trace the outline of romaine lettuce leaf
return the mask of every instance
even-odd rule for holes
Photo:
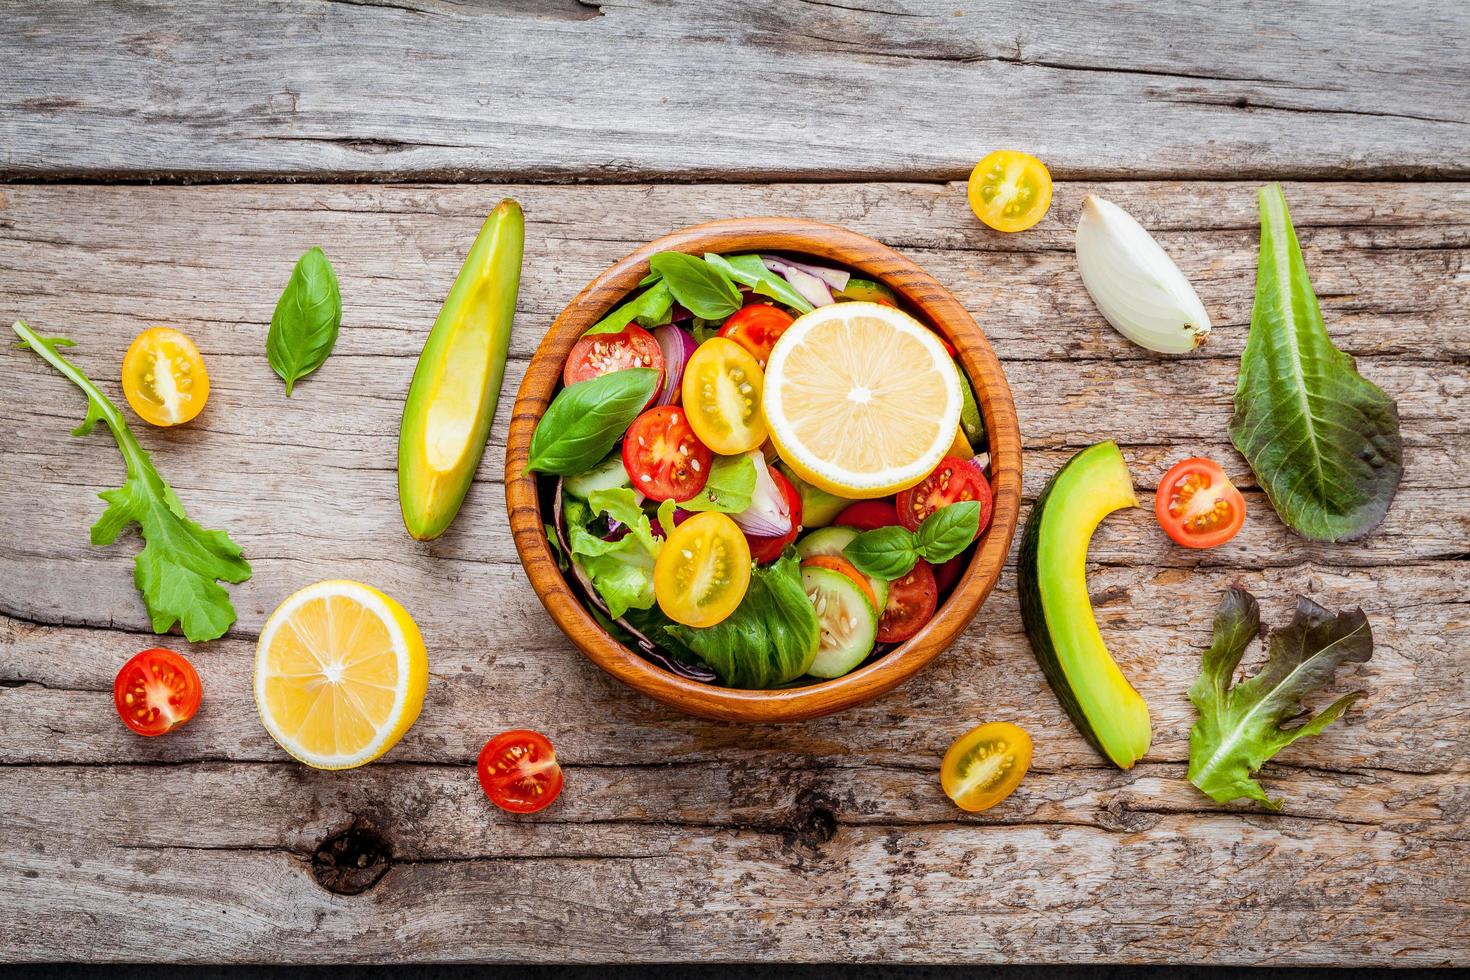
[[[654,537],[649,520],[637,503],[634,493],[629,487],[592,491],[586,504],[571,495],[564,498],[564,511],[572,557],[586,572],[614,619],[621,617],[630,609],[649,609],[654,605],[653,568],[663,539]],[[602,513],[627,526],[630,532],[617,541],[608,541],[588,530],[587,526]]]
[[[768,689],[787,683],[806,673],[817,653],[820,639],[820,626],[814,610],[801,585],[799,559],[792,548],[773,564],[754,569],[745,598],[727,619],[706,629],[671,624],[664,632],[703,660],[719,677],[724,686],[749,689]]]

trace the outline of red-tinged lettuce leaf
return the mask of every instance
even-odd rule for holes
[[[1383,521],[1402,476],[1402,445],[1396,404],[1383,390],[1357,373],[1354,359],[1336,348],[1329,339],[1279,183],[1260,189],[1261,239],[1256,295],[1247,342],[1242,357],[1229,437],[1250,465],[1277,514],[1288,525],[1309,538],[1326,541],[1352,540],[1367,534]]]
[[[100,546],[111,545],[129,524],[138,523],[145,544],[136,558],[134,580],[146,603],[154,632],[163,633],[179,623],[186,638],[195,642],[221,637],[237,617],[226,590],[218,582],[242,583],[251,576],[250,566],[241,556],[241,550],[224,531],[204,529],[187,517],[178,498],[158,473],[113,403],[79,370],[56,350],[71,343],[38,336],[22,322],[12,325],[23,342],[87,394],[88,408],[84,421],[71,434],[84,437],[102,420],[113,434],[128,471],[124,485],[98,494],[109,505],[91,529],[91,542]]]
[[[1291,625],[1273,633],[1267,641],[1268,660],[1257,674],[1232,686],[1232,678],[1247,647],[1260,629],[1259,607],[1254,597],[1242,589],[1229,589],[1217,610],[1211,645],[1204,655],[1201,674],[1188,693],[1200,716],[1191,731],[1188,778],[1196,787],[1220,803],[1239,798],[1255,799],[1273,810],[1281,808],[1251,776],[1267,761],[1297,739],[1318,734],[1366,692],[1356,691],[1343,696],[1316,715],[1304,720],[1303,699],[1328,685],[1341,665],[1370,660],[1373,644],[1371,630],[1361,609],[1335,614],[1301,596]]]

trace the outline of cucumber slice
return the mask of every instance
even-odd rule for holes
[[[820,678],[835,678],[850,672],[872,652],[877,637],[878,615],[859,586],[842,573],[822,568],[808,567],[801,570],[803,588],[815,608],[820,625],[820,640],[818,652],[807,673]]]
[[[811,557],[822,555],[844,557],[843,550],[858,534],[856,529],[844,526],[832,526],[819,529],[809,534],[799,541],[796,546],[799,556],[804,560]],[[879,613],[885,608],[889,594],[890,588],[888,581],[870,576],[866,576],[873,591]]]
[[[610,457],[588,470],[567,478],[563,485],[566,492],[586,500],[594,491],[615,489],[621,487],[631,487],[631,480],[625,469],[619,452],[615,452]]]

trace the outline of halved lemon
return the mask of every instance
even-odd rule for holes
[[[963,402],[958,371],[936,335],[901,310],[870,302],[842,302],[819,308],[800,317],[778,338],[766,367],[763,406],[769,433],[782,459],[804,480],[830,493],[849,498],[877,498],[915,485],[932,471],[954,443]]]
[[[427,657],[421,633],[404,608],[378,590],[354,581],[332,580],[309,586],[288,597],[266,622],[258,644],[254,683],[257,707],[264,726],[281,747],[304,764],[323,769],[344,769],[362,765],[379,757],[399,741],[420,714],[427,685]]]

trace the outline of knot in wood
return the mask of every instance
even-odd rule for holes
[[[392,864],[391,847],[388,840],[368,823],[354,822],[348,829],[327,838],[319,844],[312,858],[312,873],[319,885],[330,892],[343,895],[358,895],[374,887],[388,871]]]

